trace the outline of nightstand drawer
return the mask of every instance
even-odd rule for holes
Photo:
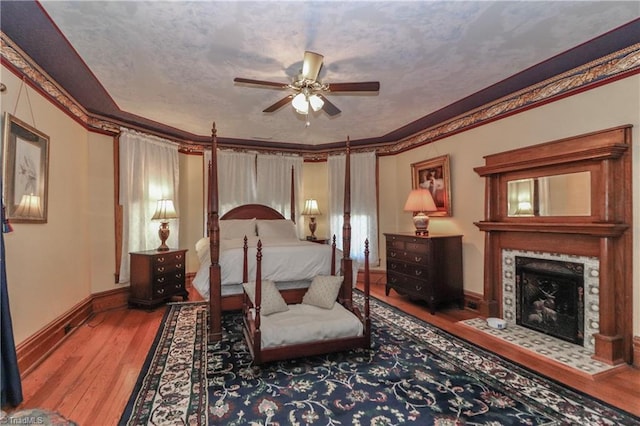
[[[154,287],[158,286],[159,287],[164,286],[168,284],[175,283],[183,283],[185,275],[183,270],[174,270],[176,271],[168,274],[156,275],[153,278],[153,283]]]
[[[181,272],[184,276],[184,270],[185,266],[183,261],[175,261],[171,262],[154,262],[154,269],[156,275],[173,273],[175,271]]]
[[[159,298],[170,297],[182,293],[184,290],[184,285],[180,282],[175,281],[173,282],[169,282],[161,284],[158,283],[154,285],[153,292],[155,298]]]

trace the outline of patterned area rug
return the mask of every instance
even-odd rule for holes
[[[121,420],[121,424],[295,425],[381,425],[405,423],[445,425],[465,424],[488,425],[522,424],[537,425],[640,425],[640,419],[547,380],[372,298],[373,332],[371,350],[358,350],[323,356],[268,364],[260,367],[253,366],[241,332],[241,319],[239,313],[224,314],[225,339],[203,351],[197,337],[206,329],[206,304],[175,304],[169,310],[147,371],[142,372],[140,382]],[[208,385],[207,393],[204,382],[205,366]],[[205,363],[203,352],[208,352]]]

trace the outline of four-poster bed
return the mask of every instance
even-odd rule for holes
[[[236,207],[219,218],[218,176],[217,151],[218,147],[215,122],[212,129],[212,154],[208,172],[209,186],[207,206],[208,210],[207,218],[208,242],[210,261],[208,268],[208,293],[210,316],[209,341],[219,341],[222,337],[221,317],[224,310],[241,309],[244,304],[242,286],[239,292],[223,296],[223,273],[221,261],[222,248],[228,241],[221,242],[221,235],[232,225],[247,226],[247,222],[255,220],[257,232],[246,236],[255,240],[256,248],[251,250],[257,253],[257,239],[265,236],[264,232],[274,225],[284,226],[285,219],[280,213],[269,207],[255,204]],[[336,346],[336,350],[358,347],[368,347],[370,337],[368,279],[368,273],[366,281],[365,312],[361,313],[352,304],[352,290],[354,286],[353,262],[350,257],[351,237],[350,212],[350,147],[347,139],[345,174],[343,248],[340,263],[343,279],[336,299],[339,304],[358,318],[362,323],[362,334]],[[292,250],[301,251],[303,246],[309,250],[321,249],[328,254],[327,269],[321,272],[313,271],[313,276],[334,274],[336,262],[335,242],[332,246],[297,240]],[[261,254],[269,257],[263,264],[257,257],[253,263],[256,272],[252,273],[251,277],[259,276],[258,281],[268,279],[264,272],[279,250],[285,250],[281,247],[268,247],[264,246]],[[307,282],[305,286],[296,286],[292,289],[279,290],[288,304],[300,304],[312,280],[306,277]],[[242,283],[248,282],[249,270],[253,266],[248,266],[247,255],[248,249],[245,244],[243,251],[243,260]],[[294,222],[295,212],[292,178],[292,195],[291,222]],[[275,358],[270,355],[261,358],[262,361],[279,358],[276,353]],[[318,348],[309,350],[309,353],[317,352]],[[288,266],[296,262],[289,261]]]

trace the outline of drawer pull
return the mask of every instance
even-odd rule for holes
[[[179,263],[181,264],[176,264],[176,268],[182,268],[183,264]]]
[[[422,257],[415,256],[414,258],[415,262],[420,262],[422,261]]]
[[[177,289],[181,289],[182,288],[181,284],[175,284],[175,288]]]
[[[174,276],[179,279],[182,278],[182,274],[180,273],[178,273]]]
[[[163,294],[165,291],[165,289],[163,288],[159,288],[161,289],[157,289],[157,293],[159,294]]]
[[[422,286],[418,285],[416,285],[415,289],[417,290],[415,291],[420,291],[422,290]]]
[[[178,260],[181,260],[183,256],[181,255],[183,254],[178,254],[174,257]]]
[[[417,276],[421,276],[423,271],[421,270],[415,270],[415,275]]]
[[[394,262],[392,265],[391,263],[391,268],[394,269],[398,268],[397,267],[397,266]]]
[[[163,257],[158,257],[157,260],[159,263],[163,263],[165,260],[165,258]]]
[[[391,282],[393,283],[397,282],[397,279],[395,277],[391,277]]]
[[[158,267],[157,270],[159,272],[164,272],[165,269],[164,266],[160,266],[162,267]]]
[[[390,256],[392,257],[396,257],[396,252],[390,252]]]
[[[158,283],[163,283],[165,281],[165,277],[158,277],[157,280]]]

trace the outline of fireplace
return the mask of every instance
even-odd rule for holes
[[[473,169],[485,179],[485,219],[475,223],[485,234],[485,248],[483,297],[479,304],[479,310],[484,317],[502,317],[508,321],[516,322],[516,257],[505,256],[505,252],[524,251],[522,257],[541,258],[584,264],[583,346],[593,352],[593,359],[612,365],[634,362],[632,287],[633,283],[632,232],[633,213],[632,209],[631,125],[625,125],[609,129],[515,149],[485,156],[485,165]],[[525,179],[539,179],[588,172],[590,176],[587,191],[591,201],[588,211],[577,214],[555,213],[527,215],[510,214],[510,184]],[[574,185],[552,190],[545,186],[545,200],[573,203]],[[597,267],[588,266],[589,259],[596,259]],[[587,281],[593,279],[597,281],[597,286]],[[558,253],[562,253],[563,259],[556,259]],[[551,337],[541,334],[545,339]]]
[[[516,268],[516,324],[582,346],[584,339],[584,264],[578,263],[523,257],[518,256],[515,260]]]
[[[595,350],[595,335],[600,332],[599,314],[600,310],[600,268],[599,259],[595,257],[504,248],[502,252],[502,298],[501,309],[507,323],[516,324],[572,343],[593,354]],[[523,285],[526,280],[533,289],[523,289]]]

